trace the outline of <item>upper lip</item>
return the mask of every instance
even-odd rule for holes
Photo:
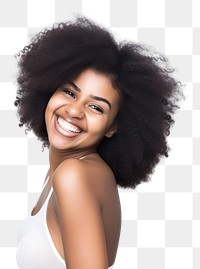
[[[81,130],[82,133],[83,129],[79,124],[78,124],[74,121],[70,119],[64,117],[60,115],[57,115],[57,118],[60,117],[69,123],[73,125]]]

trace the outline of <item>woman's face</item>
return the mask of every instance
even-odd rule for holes
[[[83,150],[94,150],[97,146],[104,136],[111,137],[116,132],[116,128],[113,123],[119,108],[120,97],[118,91],[113,88],[110,78],[102,73],[99,73],[91,69],[87,69],[80,74],[75,80],[65,84],[59,88],[58,88],[49,101],[45,113],[45,118],[47,131],[50,145],[57,149],[74,151]]]

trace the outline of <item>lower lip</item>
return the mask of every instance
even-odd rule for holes
[[[71,132],[63,129],[59,124],[58,121],[58,116],[56,116],[55,119],[55,125],[56,129],[58,132],[66,137],[71,138],[75,137],[81,134],[79,133]]]

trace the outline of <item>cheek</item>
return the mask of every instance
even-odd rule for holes
[[[53,102],[52,101],[54,100],[50,99],[46,107],[45,112],[45,122],[46,126],[48,126],[48,122],[49,122],[52,116],[53,108]]]
[[[98,135],[104,135],[110,128],[112,124],[111,120],[109,120],[106,118],[99,119],[97,118],[91,118],[90,121],[90,127],[93,133],[93,134]]]
[[[52,114],[58,106],[59,104],[59,103],[57,99],[58,98],[54,98],[57,96],[54,97],[53,95],[47,104],[45,111],[45,119],[46,119],[52,115]]]
[[[47,121],[49,113],[49,102],[45,110],[45,123],[47,123]]]

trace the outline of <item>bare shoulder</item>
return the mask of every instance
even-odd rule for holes
[[[54,192],[53,193],[55,210],[62,239],[66,264],[74,268],[94,268],[98,264],[99,268],[108,268],[108,260],[111,265],[115,259],[116,253],[116,248],[118,244],[121,223],[120,206],[116,183],[112,172],[100,157],[96,157],[85,160],[68,159],[61,164],[55,172],[52,180]],[[87,241],[87,249],[85,247]]]
[[[100,204],[95,193],[93,190],[92,178],[91,174],[93,170],[90,162],[82,161],[75,159],[68,159],[61,164],[55,172],[52,180],[54,192],[56,212],[60,229],[60,231],[63,243],[66,265],[69,265],[74,268],[94,268],[98,263],[100,268],[108,268],[107,258],[106,242]],[[87,241],[87,248],[84,247]],[[91,253],[93,254],[91,258]]]
[[[90,163],[89,162],[81,161],[78,159],[68,159],[64,161],[63,161],[56,170],[54,174],[52,179],[53,187],[56,191],[59,188],[67,187],[68,186],[71,188],[80,188],[84,187],[84,186],[88,188],[91,183],[91,179],[92,179],[96,169],[92,169],[92,167]]]
[[[106,182],[109,183],[109,181],[113,183],[115,182],[114,176],[111,170],[104,161],[100,158],[86,160],[81,160],[73,158],[72,159],[68,159],[62,162],[58,168],[55,172],[53,178],[53,186],[55,189],[60,186],[60,187],[64,187],[64,185],[70,185],[70,187],[79,187],[77,186],[84,187],[82,186],[90,187],[94,186],[98,183],[96,182],[102,183],[102,184]]]
[[[53,186],[54,186],[72,183],[77,184],[78,182],[80,183],[84,181],[79,179],[81,178],[85,178],[85,182],[87,178],[87,165],[83,164],[84,163],[79,160],[74,158],[70,159],[68,159],[62,162],[59,166],[54,173],[52,180],[53,180]]]
[[[75,195],[84,195],[96,200],[97,204],[98,202],[101,207],[104,198],[102,197],[106,195],[106,192],[109,193],[116,189],[116,184],[113,173],[109,167],[102,160],[97,158],[98,159],[90,159],[86,161],[81,160],[77,159],[68,159],[63,162],[58,168],[55,172],[52,181],[53,187],[55,194],[63,197],[68,195],[68,199],[72,194]]]

